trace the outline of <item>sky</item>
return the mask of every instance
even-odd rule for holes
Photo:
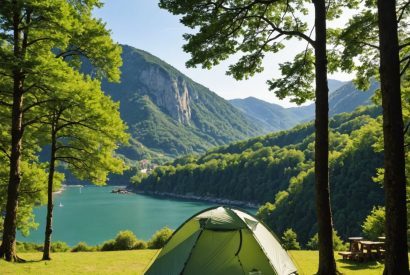
[[[233,63],[239,56],[235,56],[209,70],[198,68],[185,68],[185,62],[191,57],[181,49],[184,44],[183,34],[192,31],[181,24],[179,18],[159,8],[157,0],[106,0],[104,7],[96,11],[95,16],[100,18],[107,24],[107,28],[111,30],[113,39],[118,43],[125,44],[147,51],[168,63],[195,81],[205,86],[225,99],[244,98],[251,96],[273,103],[279,104],[286,107],[296,106],[286,100],[278,100],[273,93],[268,90],[267,80],[280,76],[278,64],[292,60],[295,54],[299,53],[306,47],[306,43],[298,41],[290,41],[286,48],[279,53],[267,56],[264,61],[265,72],[256,75],[247,80],[237,81],[225,73],[229,65]],[[344,81],[351,80],[351,75],[339,73],[329,77]]]

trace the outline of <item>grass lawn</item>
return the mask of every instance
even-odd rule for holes
[[[15,275],[26,274],[36,274],[38,275],[51,274],[55,275],[64,274],[76,275],[81,274],[142,274],[152,259],[156,256],[157,250],[136,250],[132,251],[96,252],[83,252],[73,253],[69,252],[63,253],[51,253],[52,261],[38,261],[42,258],[42,253],[22,253],[18,255],[29,262],[23,263],[9,263],[0,259],[0,274],[11,274]]]
[[[40,261],[42,253],[22,253],[18,255],[29,262],[24,263],[10,263],[0,260],[0,274],[38,274],[36,275],[51,274],[55,275],[62,274],[143,274],[146,268],[156,255],[158,250],[136,250],[132,251],[99,252],[61,253],[52,253],[52,261]],[[383,265],[375,261],[366,263],[358,263],[341,260],[340,256],[336,255],[338,270],[345,274],[352,274],[375,275],[382,274],[383,269]],[[290,251],[289,253],[292,259],[295,263],[301,275],[309,275],[313,274],[317,271],[318,251]]]
[[[384,265],[380,262],[374,261],[363,263],[359,263],[351,261],[341,259],[343,258],[335,253],[338,270],[344,274],[363,275],[380,275],[383,273],[383,269]],[[301,275],[307,275],[316,274],[318,267],[318,251],[288,251],[293,261],[296,265]]]

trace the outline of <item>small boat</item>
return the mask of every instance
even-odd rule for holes
[[[63,207],[64,206],[60,201],[59,207]]]

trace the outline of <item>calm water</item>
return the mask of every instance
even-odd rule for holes
[[[120,230],[132,230],[139,239],[148,240],[154,232],[165,226],[175,229],[182,223],[197,212],[215,205],[211,203],[186,201],[152,197],[135,194],[120,195],[110,193],[114,186],[104,187],[88,186],[84,187],[67,187],[63,193],[54,195],[54,229],[52,239],[54,241],[61,240],[72,246],[83,240],[93,246],[109,239],[113,239]],[[36,222],[40,223],[38,230],[33,230],[28,237],[22,237],[19,233],[18,240],[42,243],[44,239],[44,228],[46,212],[45,206],[35,209]]]

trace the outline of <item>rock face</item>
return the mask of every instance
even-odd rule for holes
[[[208,148],[225,144],[234,141],[258,135],[263,131],[256,121],[239,111],[225,100],[203,86],[195,82],[165,62],[146,52],[123,44],[121,75],[121,83],[109,83],[103,80],[102,85],[104,92],[120,105],[121,118],[127,123],[129,132],[131,136],[130,146],[119,149],[119,153],[131,161],[145,159],[161,159],[186,154],[205,152]],[[92,70],[92,66],[84,70]]]
[[[161,108],[175,120],[185,125],[189,124],[191,119],[190,96],[188,87],[184,79],[180,77],[172,77],[161,68],[159,67],[150,66],[144,69],[139,76],[139,79],[141,83],[150,88],[150,97],[154,99],[155,104]]]

